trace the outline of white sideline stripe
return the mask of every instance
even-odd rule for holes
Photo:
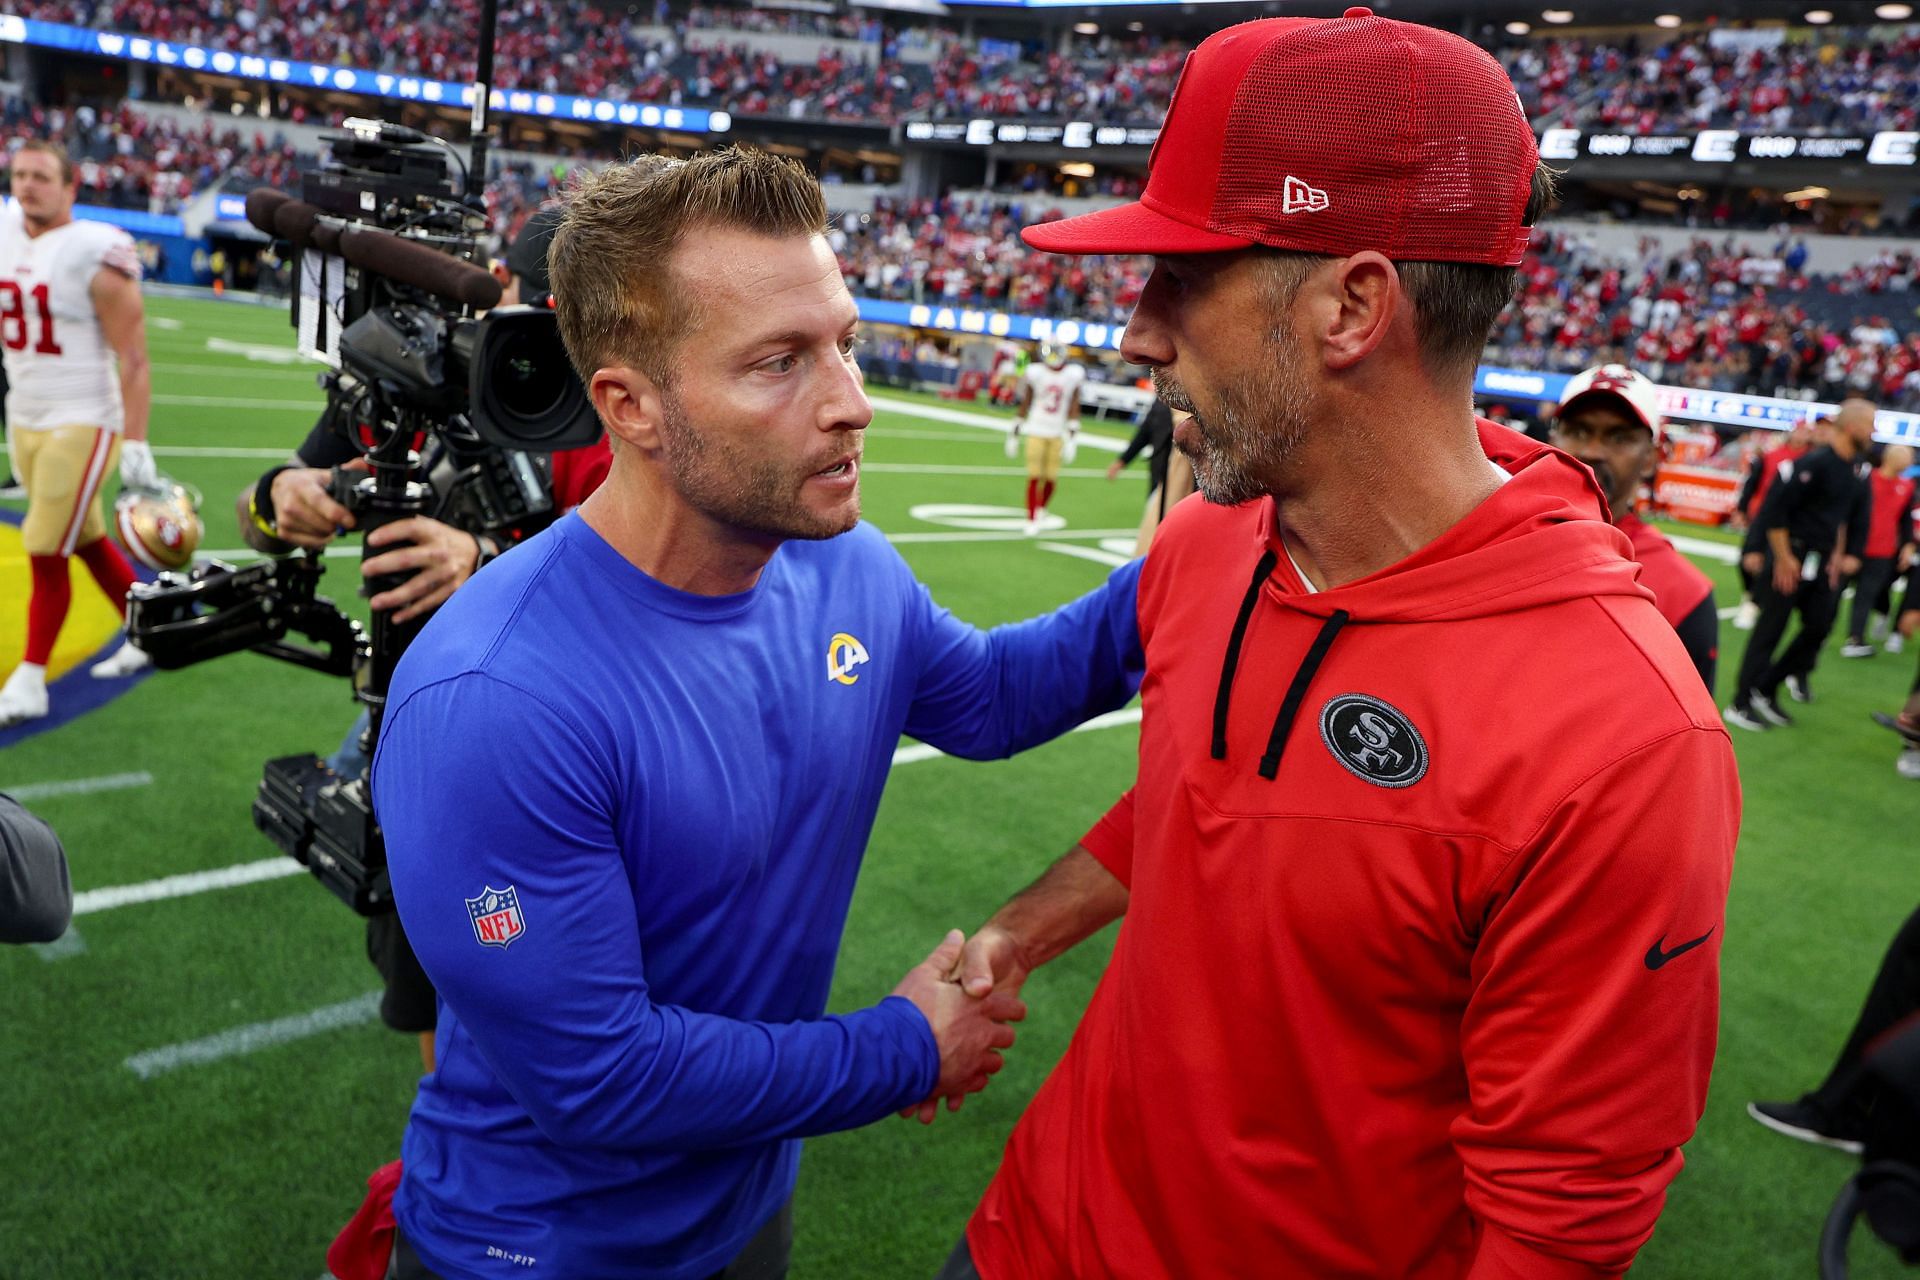
[[[1088,560],[1104,565],[1118,567],[1128,564],[1131,558],[1113,552],[1097,548],[1077,546],[1063,543],[1043,542],[1038,544],[1041,549]]]
[[[305,874],[305,867],[288,857],[279,856],[217,869],[171,876],[146,882],[89,890],[75,896],[73,912],[75,917],[130,905],[190,896],[210,891]]]
[[[142,771],[63,781],[24,784],[0,789],[20,802],[70,795],[89,794],[151,785],[155,780],[150,773]]]
[[[254,1052],[334,1030],[369,1022],[377,1018],[381,992],[370,992],[351,1000],[278,1019],[246,1025],[213,1035],[135,1054],[125,1060],[124,1065],[142,1080],[148,1080],[188,1065],[201,1065]]]
[[[1736,545],[1668,533],[1664,534],[1677,549],[1687,554],[1728,564],[1736,564],[1740,558],[1740,548]]]
[[[313,385],[316,366],[304,368],[295,367],[253,368],[153,362],[149,367],[156,372],[184,374],[194,378],[243,378],[294,379]]]

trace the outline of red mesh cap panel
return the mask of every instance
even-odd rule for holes
[[[1492,58],[1461,39],[1427,28],[1368,17],[1318,22],[1273,43],[1250,64],[1238,89],[1226,133],[1221,178],[1208,229],[1281,248],[1343,256],[1371,248],[1397,260],[1441,260],[1511,265],[1518,262],[1527,238],[1517,227],[1538,154],[1510,83]]]

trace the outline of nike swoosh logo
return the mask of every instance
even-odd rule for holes
[[[1657,970],[1673,959],[1705,943],[1715,930],[1710,929],[1706,934],[1677,946],[1670,950],[1663,950],[1664,935],[1651,946],[1645,956],[1645,965],[1650,970]]]

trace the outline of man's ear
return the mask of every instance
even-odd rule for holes
[[[664,401],[660,390],[648,375],[626,366],[609,366],[596,370],[589,381],[589,396],[609,434],[617,440],[647,453],[661,448],[661,425],[664,415]]]
[[[1330,370],[1347,370],[1370,356],[1387,338],[1401,310],[1402,294],[1398,272],[1389,258],[1369,249],[1337,263],[1326,284],[1332,295],[1321,313],[1328,318],[1321,335],[1325,363]]]

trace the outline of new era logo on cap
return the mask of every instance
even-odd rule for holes
[[[1317,212],[1327,209],[1329,202],[1327,194],[1288,174],[1284,181],[1282,214],[1292,214],[1302,212]]]

